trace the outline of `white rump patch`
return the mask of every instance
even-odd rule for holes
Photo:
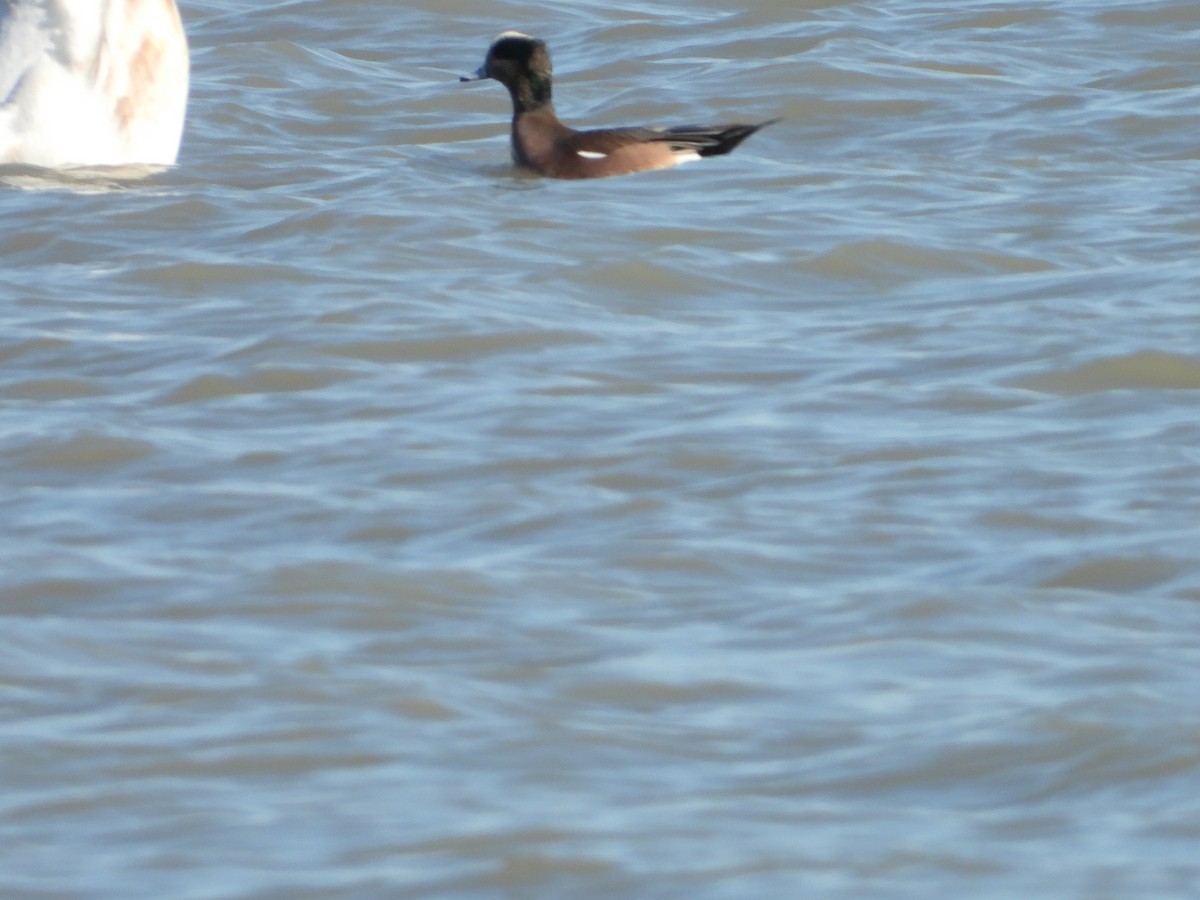
[[[606,158],[608,154],[598,152],[583,150],[577,151],[577,155],[583,158],[590,159],[601,159]]]

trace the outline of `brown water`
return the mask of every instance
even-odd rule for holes
[[[0,893],[4,898],[646,897],[1192,897],[1200,893],[1200,675],[1200,311],[1200,9],[1192,2],[425,3],[192,1],[182,4],[193,46],[194,97],[180,166],[139,184],[5,170],[0,233]],[[506,165],[508,100],[498,84],[459,85],[497,31],[511,26],[545,36],[556,56],[559,112],[569,121],[602,125],[784,118],[728,157],[660,173],[580,184],[518,176]]]

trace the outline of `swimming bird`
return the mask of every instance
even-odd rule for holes
[[[669,167],[688,161],[729,153],[754,132],[778,120],[774,119],[754,124],[736,124],[712,126],[683,126],[667,128],[639,127],[577,131],[559,121],[552,103],[552,66],[546,43],[516,30],[499,34],[488,50],[484,64],[474,74],[462,76],[461,82],[493,78],[508,88],[514,107],[511,138],[514,164],[545,176],[568,179],[594,178]]]
[[[0,162],[52,167],[123,165],[171,165],[177,158],[185,117],[189,75],[188,45],[175,0],[0,0]]]

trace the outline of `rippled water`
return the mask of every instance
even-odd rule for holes
[[[1194,2],[974,2],[420,3],[184,1],[193,50],[194,93],[180,166],[140,182],[5,169],[0,197],[0,596],[0,894],[6,897],[985,897],[1179,897],[1200,894],[1200,731],[1194,714],[1200,687],[1200,312],[1200,9]],[[504,90],[456,82],[506,26],[545,36],[556,55],[558,108],[566,121],[602,125],[784,118],[729,156],[667,172],[582,183],[539,181],[508,168]]]

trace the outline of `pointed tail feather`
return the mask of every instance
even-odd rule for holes
[[[684,126],[667,129],[657,139],[668,143],[674,148],[692,150],[702,157],[716,156],[729,153],[747,138],[762,128],[780,121],[777,118],[754,124],[739,124],[719,126]]]

